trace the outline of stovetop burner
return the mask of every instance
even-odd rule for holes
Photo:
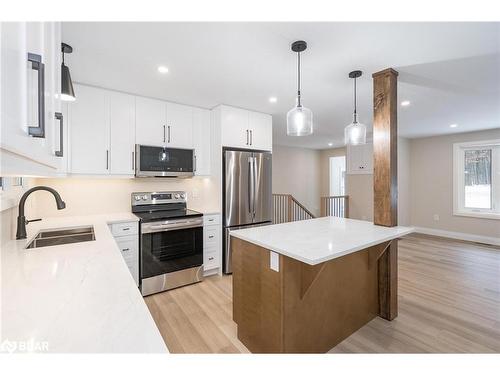
[[[142,192],[132,193],[131,198],[132,208],[132,212],[141,219],[141,222],[147,222],[190,217],[198,217],[203,216],[203,214],[193,210],[187,209],[187,194],[183,191],[174,191],[172,192]]]

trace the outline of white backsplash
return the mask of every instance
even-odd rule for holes
[[[36,185],[45,185],[56,189],[66,203],[66,208],[58,212],[52,195],[42,192],[37,193],[35,208],[36,212],[26,213],[30,217],[71,216],[125,212],[129,212],[131,208],[131,192],[169,191],[178,190],[186,191],[188,195],[188,208],[204,212],[218,212],[218,194],[211,178],[205,177],[197,177],[186,179],[143,178],[137,179],[87,178],[72,178],[53,178],[49,179],[41,178],[36,180]]]

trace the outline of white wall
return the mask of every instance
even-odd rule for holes
[[[410,160],[410,146],[411,142],[408,138],[399,137],[398,140],[398,225],[409,226],[411,222],[411,216],[410,212],[411,202],[411,195],[410,172],[411,165]]]
[[[494,139],[500,138],[500,129],[485,131],[473,132],[441,136],[413,139],[410,146],[411,158],[410,172],[411,196],[411,224],[415,226],[447,231],[471,234],[475,235],[500,238],[500,220],[453,216],[453,143]],[[434,215],[439,215],[439,220],[433,220]]]
[[[315,215],[319,216],[320,212],[320,197],[321,193],[320,180],[321,173],[328,173],[328,170],[325,171],[321,170],[320,155],[320,151],[302,148],[273,145],[272,189],[273,193],[291,194],[310,211]]]

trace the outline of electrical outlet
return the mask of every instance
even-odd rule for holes
[[[435,221],[439,221],[440,219],[440,218],[439,214],[434,214],[433,217],[434,222]]]

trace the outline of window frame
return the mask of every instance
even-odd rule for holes
[[[495,139],[491,140],[455,143],[453,145],[453,215],[480,218],[493,219],[500,220],[500,139]],[[466,150],[480,150],[482,149],[492,149],[491,170],[491,202],[492,208],[488,209],[484,208],[469,208],[465,207],[464,160]]]

